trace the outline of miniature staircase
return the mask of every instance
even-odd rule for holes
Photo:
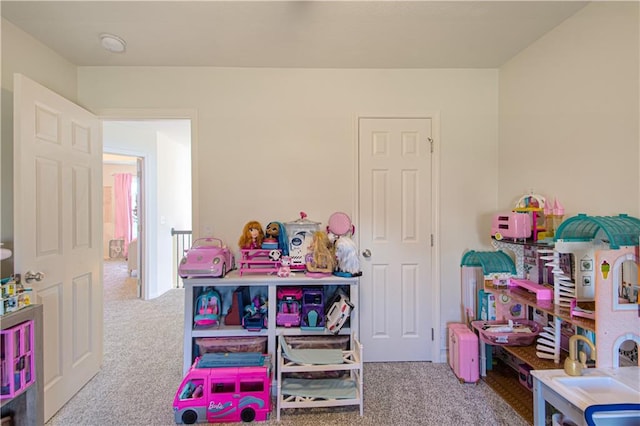
[[[536,355],[540,358],[553,360],[558,364],[560,360],[561,324],[561,319],[554,315],[554,319],[547,324],[537,338]],[[566,283],[567,278],[560,267],[560,253],[551,249],[538,249],[541,260],[546,261],[545,266],[553,266],[552,272],[554,276],[554,303],[562,307],[567,299],[570,306],[571,295],[575,299],[575,290],[568,295],[565,288],[569,288]],[[573,285],[574,290],[576,285]]]
[[[554,317],[554,320],[548,322],[548,325],[543,327],[543,331],[537,336],[536,353],[537,358],[553,360],[556,364],[560,362],[560,352],[561,330],[561,321],[558,317]]]
[[[575,284],[571,279],[560,267],[560,253],[554,249],[552,255],[545,249],[546,253],[541,258],[548,261],[544,266],[552,266],[552,272],[554,276],[554,304],[566,310],[570,310],[572,300],[576,300],[576,291]]]

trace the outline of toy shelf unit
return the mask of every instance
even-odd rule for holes
[[[359,331],[358,305],[359,291],[359,278],[331,276],[320,278],[311,278],[302,273],[296,272],[288,277],[266,274],[249,274],[241,276],[239,271],[232,271],[223,278],[193,278],[184,280],[185,298],[184,347],[183,373],[187,372],[198,355],[203,351],[220,352],[243,352],[260,351],[271,354],[275,360],[277,336],[284,335],[304,339],[306,335],[311,339],[321,336],[329,338],[335,335],[343,337]],[[197,314],[198,298],[213,289],[220,294],[220,307],[221,317],[217,323],[203,327],[196,324],[194,319]],[[347,297],[350,306],[349,315],[342,317],[336,314],[334,323],[342,322],[341,328],[335,334],[320,324],[320,307],[333,303],[337,294]],[[258,320],[254,324],[246,324],[247,315]],[[279,295],[286,298],[287,309],[283,308]],[[279,310],[285,311],[285,315],[278,324]],[[296,299],[300,293],[301,299]]]
[[[556,228],[553,245],[547,241],[534,243],[510,241],[491,241],[495,248],[514,255],[516,274],[503,282],[492,280],[479,268],[486,265],[482,257],[472,253],[463,265],[463,301],[468,317],[491,314],[481,320],[524,320],[537,322],[541,328],[533,344],[519,345],[481,343],[480,348],[480,376],[526,419],[533,421],[532,396],[525,386],[517,385],[530,383],[529,370],[561,369],[568,354],[568,341],[573,334],[581,334],[595,344],[595,361],[587,364],[601,368],[615,368],[625,363],[638,366],[637,350],[640,345],[640,318],[634,289],[638,288],[640,220],[624,215],[612,217],[592,217],[585,215],[577,215],[566,220]],[[583,345],[577,350],[594,357],[587,345]],[[471,297],[479,293],[477,310]],[[487,305],[487,300],[491,300],[491,309],[480,308]],[[481,289],[475,293],[472,286],[476,284]]]
[[[34,352],[35,336],[34,320],[29,320],[7,329],[0,331],[0,352],[1,364],[0,399],[12,398],[19,395],[35,382],[35,356]]]
[[[8,423],[16,426],[25,425],[44,425],[44,386],[42,344],[43,340],[42,329],[43,312],[42,305],[31,305],[22,309],[2,316],[2,329],[0,337],[1,349],[1,367],[0,372],[1,382],[0,397],[2,406],[1,410],[2,424],[5,425],[5,419],[10,419]]]
[[[280,266],[282,252],[278,249],[240,249],[241,256],[239,262],[239,275],[242,276],[249,273],[256,274],[275,274]]]
[[[285,336],[279,335],[277,355],[277,420],[280,420],[281,409],[296,408],[346,406],[357,405],[361,416],[363,415],[363,361],[362,346],[353,332],[350,338],[350,350],[332,349],[295,349],[287,343]],[[342,372],[347,374],[332,378],[299,378],[298,375],[328,372]]]

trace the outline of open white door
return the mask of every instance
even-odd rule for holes
[[[45,277],[28,283],[36,292],[36,303],[43,303],[44,319],[44,399],[45,421],[49,419],[99,371],[103,356],[102,233],[102,150],[100,121],[91,113],[22,75],[16,74],[14,78],[14,243],[15,271],[25,279],[28,271],[41,272]]]

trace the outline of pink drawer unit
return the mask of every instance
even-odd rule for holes
[[[448,326],[449,349],[449,364],[455,374],[462,383],[476,383],[479,379],[479,345],[478,338],[475,333],[468,328],[465,324],[455,323]]]
[[[0,399],[12,398],[24,392],[35,380],[34,332],[35,334],[34,321],[30,320],[5,330],[1,330],[0,341]]]

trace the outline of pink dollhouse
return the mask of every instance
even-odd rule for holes
[[[555,252],[572,253],[574,257],[574,277],[575,291],[571,294],[555,294],[557,298],[573,298],[577,301],[595,301],[595,308],[592,314],[596,324],[595,342],[596,350],[596,363],[598,367],[620,367],[620,350],[636,345],[630,352],[630,361],[638,366],[638,347],[640,347],[640,304],[638,304],[639,270],[640,219],[624,215],[608,217],[593,217],[581,214],[564,221],[556,230]]]

